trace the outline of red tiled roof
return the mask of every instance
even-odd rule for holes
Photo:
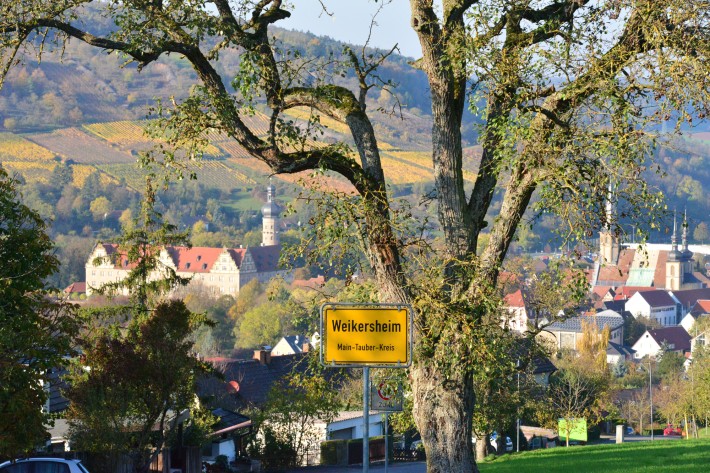
[[[293,281],[292,285],[295,287],[304,287],[317,288],[323,286],[325,283],[325,276],[319,274],[319,276],[305,280],[301,279]]]
[[[251,254],[258,272],[271,272],[277,270],[281,249],[280,244],[275,246],[253,247],[248,249],[238,248],[227,249],[223,248],[199,247],[170,246],[165,247],[177,270],[182,272],[205,273],[212,271],[215,263],[220,255],[226,251],[239,269],[248,250]],[[118,244],[102,244],[117,269],[131,269],[135,268],[135,263],[129,264],[124,255],[118,255]]]
[[[620,286],[624,285],[628,278],[630,269],[635,255],[635,249],[622,249],[620,252],[617,265],[605,265],[600,268],[597,280],[606,284],[612,284],[615,286]]]
[[[507,307],[525,307],[525,303],[523,295],[521,290],[517,290],[515,293],[509,294],[504,297],[504,301]]]
[[[612,295],[615,295],[615,292],[611,286],[596,286],[593,288],[593,292],[599,299],[603,298],[608,294],[611,292]]]
[[[691,315],[698,316],[706,314],[710,314],[710,300],[698,300],[691,310]]]
[[[223,253],[224,249],[220,248],[200,247],[167,247],[166,249],[171,257],[178,271],[186,271],[198,273],[205,273],[210,271],[219,256]]]
[[[86,282],[74,282],[64,289],[64,292],[68,294],[71,293],[86,293]]]
[[[615,300],[619,300],[623,300],[628,299],[638,292],[643,291],[645,292],[658,290],[643,286],[622,286],[624,287],[617,288],[616,295],[621,296],[620,299],[615,298]]]
[[[665,250],[658,251],[659,252],[654,273],[653,283],[655,287],[662,288],[666,288],[666,270],[669,251]]]

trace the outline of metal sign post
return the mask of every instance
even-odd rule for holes
[[[377,392],[371,396],[370,387],[370,368],[404,368],[411,365],[413,341],[413,319],[411,307],[405,304],[368,304],[328,303],[321,306],[320,331],[322,338],[320,353],[321,364],[327,367],[363,367],[363,473],[369,473],[369,415],[371,400],[377,398],[377,405],[372,408],[386,411],[401,410],[402,401],[395,399],[395,394],[401,394],[401,389],[397,388],[387,391],[383,382],[379,384]],[[388,467],[387,415],[385,413],[385,471]]]
[[[370,394],[369,377],[370,379],[369,367],[363,367],[363,416],[364,420],[363,433],[363,473],[367,473],[369,470],[369,416]]]
[[[388,412],[384,412],[385,424],[384,430],[385,440],[385,473],[389,472],[388,471],[388,465],[389,451],[388,444],[389,446],[388,437]]]

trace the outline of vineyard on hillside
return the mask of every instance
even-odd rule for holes
[[[10,133],[0,133],[0,160],[4,161],[8,160],[13,161],[47,161],[54,158],[55,154],[45,148],[25,139],[21,136]]]
[[[198,183],[206,187],[228,192],[251,189],[257,184],[255,180],[227,163],[221,161],[205,160],[199,164],[192,166],[184,173],[188,179],[191,173],[195,173]],[[135,165],[123,164],[100,164],[96,167],[118,180],[124,179],[128,186],[135,190],[140,191],[144,188],[144,171]]]
[[[49,133],[35,134],[27,137],[32,141],[56,153],[66,159],[85,164],[124,163],[135,163],[136,157],[130,153],[110,146],[105,141],[90,135],[76,128],[66,128]]]
[[[122,121],[98,123],[87,125],[83,125],[83,128],[99,138],[130,153],[135,154],[140,151],[146,151],[154,148],[159,141],[146,135],[145,131],[148,121]],[[222,151],[210,143],[204,151],[205,156],[211,158],[218,158],[223,155]]]

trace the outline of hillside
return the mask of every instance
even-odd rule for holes
[[[167,56],[139,71],[132,65],[123,65],[124,59],[73,41],[63,59],[57,54],[45,54],[41,65],[29,61],[13,70],[0,94],[0,160],[5,168],[21,175],[32,188],[25,194],[47,216],[55,218],[55,229],[63,228],[62,214],[71,222],[68,212],[57,211],[59,196],[52,200],[41,186],[51,185],[53,172],[59,163],[70,167],[73,187],[83,189],[88,176],[95,174],[104,186],[120,186],[137,195],[142,188],[142,174],[135,164],[138,154],[157,145],[143,134],[148,112],[156,99],[185,98],[196,77],[185,61],[176,56]],[[373,90],[368,105],[380,143],[384,168],[394,195],[407,197],[414,206],[431,187],[430,133],[431,123],[428,87],[424,74],[410,66],[411,59],[393,54],[380,68],[381,80],[397,83],[396,94],[403,107],[401,117],[379,112],[377,108],[390,109],[397,104],[388,94]],[[222,215],[224,220],[214,228],[240,226],[240,213],[257,213],[261,205],[259,190],[263,187],[268,171],[264,164],[251,157],[234,142],[217,135],[211,136],[203,165],[188,172],[194,172],[204,201],[190,209],[175,210],[166,203],[166,208],[179,224],[186,226],[207,215]],[[687,208],[691,233],[700,223],[710,223],[708,216],[710,180],[710,133],[705,122],[698,132],[679,137],[672,146],[656,150],[654,157],[661,167],[659,174],[650,165],[646,177],[650,185],[666,194],[669,209]],[[275,28],[271,33],[284,48],[310,59],[341,58],[344,44],[328,38]],[[463,127],[469,144],[464,153],[468,170],[464,177],[472,186],[479,156],[473,117],[469,116]],[[523,245],[526,250],[540,250],[550,241],[557,226],[555,219],[543,218]],[[282,201],[293,200],[309,175],[278,176]],[[340,124],[324,119],[324,142],[351,141],[348,131]],[[220,59],[220,73],[226,77],[236,69],[240,59],[239,50],[226,50]],[[111,27],[96,11],[86,9],[85,20],[96,34],[106,33]],[[72,232],[100,232],[102,227],[91,221],[85,208],[84,219],[74,219]],[[330,64],[322,72],[336,76],[338,84],[354,87],[355,79],[350,71],[341,78]],[[266,116],[258,112],[249,124],[264,134],[267,126]],[[346,182],[330,175],[326,181],[331,188],[343,191],[351,189]],[[667,228],[652,234],[653,241],[668,240]],[[219,203],[219,212],[206,211],[206,201],[211,199]],[[296,120],[304,120],[309,112],[294,110],[289,113]],[[111,211],[127,209],[112,201]],[[493,201],[491,216],[497,212],[500,202]],[[423,208],[417,212],[433,212],[434,208]],[[101,195],[88,192],[93,201]],[[262,103],[256,105],[263,112],[268,112]],[[84,207],[75,203],[68,207]]]

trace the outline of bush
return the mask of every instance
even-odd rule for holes
[[[261,460],[263,471],[279,471],[297,466],[297,452],[289,442],[280,440],[274,433],[272,429],[265,427],[263,430],[263,443],[257,440],[249,446],[248,450],[251,457]]]

